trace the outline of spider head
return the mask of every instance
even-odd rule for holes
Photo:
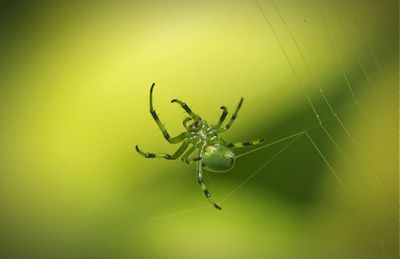
[[[198,119],[200,120],[194,120],[194,121],[190,126],[189,124],[188,130],[191,131],[197,131],[205,129],[208,126],[206,121],[204,120]]]
[[[194,131],[198,129],[200,125],[200,121],[199,120],[195,120],[190,126],[189,124],[188,130],[190,131]]]
[[[210,145],[206,147],[204,154],[201,161],[204,168],[209,171],[214,172],[224,172],[228,171],[233,168],[235,163],[236,157],[232,150],[222,143],[216,143]]]

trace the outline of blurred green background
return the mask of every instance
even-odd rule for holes
[[[267,0],[253,1],[226,1],[101,1],[95,2],[63,1],[2,1],[0,5],[0,150],[1,258],[396,258],[398,253],[398,166],[397,140],[398,80],[398,1],[364,1],[358,0],[310,1]],[[149,87],[155,81],[155,105],[172,136],[184,131],[181,123],[185,116],[179,106],[168,103],[174,98],[182,99],[211,123],[217,122],[222,104],[232,112],[243,95],[245,102],[234,125],[223,137],[228,141],[242,141],[265,137],[267,144],[305,130],[313,141],[303,135],[285,149],[290,140],[280,142],[239,158],[235,168],[226,174],[206,174],[206,183],[214,198],[221,203],[223,210],[219,212],[208,204],[195,178],[194,167],[175,161],[144,159],[133,150],[136,143],[149,152],[173,152],[177,147],[167,143],[148,112]],[[326,130],[319,126],[307,96],[316,108]],[[336,118],[329,109],[318,85],[322,88]]]

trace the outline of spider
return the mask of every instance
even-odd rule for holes
[[[236,158],[235,154],[231,148],[237,148],[253,146],[263,143],[263,138],[251,141],[236,143],[227,143],[219,134],[228,130],[232,125],[235,120],[243,102],[243,96],[241,99],[235,111],[229,121],[223,127],[223,124],[228,114],[228,109],[224,106],[220,107],[222,113],[217,124],[210,124],[192,111],[185,103],[174,98],[170,103],[177,103],[190,115],[182,121],[186,131],[175,137],[171,137],[160,120],[153,106],[153,90],[156,83],[152,83],[150,90],[150,113],[161,131],[165,139],[171,144],[182,143],[175,153],[171,154],[161,153],[150,153],[142,151],[136,144],[136,151],[146,158],[162,158],[170,160],[174,160],[178,158],[182,155],[181,160],[188,164],[195,163],[197,180],[209,202],[217,209],[222,209],[218,204],[214,202],[203,180],[203,169],[212,172],[226,172],[230,170],[234,167]],[[192,155],[197,150],[197,156]]]

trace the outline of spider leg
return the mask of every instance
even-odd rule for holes
[[[153,118],[156,122],[158,126],[162,132],[164,137],[169,143],[173,144],[181,142],[185,139],[185,133],[181,133],[180,135],[171,138],[169,134],[164,126],[160,120],[153,106],[153,91],[155,84],[156,83],[153,83],[150,90],[150,112]]]
[[[196,147],[197,146],[193,146],[187,150],[185,154],[181,157],[182,162],[184,162],[188,163],[188,159],[191,154],[195,151]]]
[[[139,149],[138,145],[135,146],[137,152],[146,158],[164,158],[169,160],[173,160],[177,159],[180,155],[182,155],[187,148],[188,147],[188,143],[186,142],[184,142],[178,149],[174,154],[170,155],[171,154],[161,153],[153,153],[143,152],[143,151]]]
[[[221,106],[220,109],[224,110],[223,111],[221,115],[217,125],[215,126],[218,128],[220,128],[226,117],[228,113],[228,111],[226,107],[225,106]]]
[[[188,127],[187,123],[191,120],[193,119],[189,117],[188,117],[186,118],[185,118],[183,122],[183,127],[184,125],[185,129],[188,129]]]
[[[186,161],[186,163],[190,164],[201,160],[203,158],[199,156],[199,157],[192,158],[188,158]]]
[[[180,104],[181,107],[188,113],[191,118],[195,120],[199,120],[201,119],[200,116],[199,116],[192,111],[187,105],[187,104],[177,99],[173,99],[172,101],[171,99],[171,103],[175,103],[175,102],[179,104]]]
[[[243,100],[243,96],[240,100],[238,105],[234,113],[229,121],[224,128],[221,129],[220,132],[223,132],[229,129],[230,128],[237,117],[237,115],[242,105],[244,98]]]
[[[211,204],[216,208],[220,210],[222,209],[220,206],[211,199],[211,194],[207,189],[203,180],[203,174],[201,162],[198,162],[197,165],[197,173],[196,171],[197,177],[198,183],[199,183],[206,197]]]
[[[187,150],[185,154],[181,157],[182,161],[188,164],[190,164],[197,161],[201,160],[201,156],[196,157],[194,158],[190,158],[190,157],[195,150],[196,148],[196,146],[192,146],[189,150]]]
[[[230,148],[235,148],[248,147],[258,145],[264,142],[264,138],[263,138],[255,140],[243,142],[233,143],[229,143],[226,145]]]

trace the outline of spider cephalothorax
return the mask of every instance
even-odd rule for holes
[[[226,172],[233,168],[235,163],[236,157],[232,149],[233,148],[252,146],[262,143],[263,139],[239,143],[228,143],[219,136],[219,134],[229,129],[235,120],[243,102],[242,97],[233,115],[224,127],[223,124],[228,113],[226,106],[221,106],[222,113],[218,122],[216,125],[210,124],[192,111],[185,103],[174,98],[171,103],[177,103],[190,115],[183,122],[186,131],[175,137],[171,138],[164,126],[159,119],[157,114],[154,109],[153,104],[153,91],[155,83],[153,83],[150,89],[150,112],[163,134],[165,139],[171,144],[182,143],[176,152],[172,155],[163,153],[149,153],[141,151],[137,145],[136,148],[137,152],[147,158],[163,158],[171,160],[175,160],[182,155],[181,160],[189,164],[196,163],[196,173],[198,181],[202,188],[205,195],[208,199],[216,208],[221,209],[221,207],[212,200],[210,192],[207,189],[203,180],[203,168],[212,172]],[[196,152],[195,156],[192,154]]]

